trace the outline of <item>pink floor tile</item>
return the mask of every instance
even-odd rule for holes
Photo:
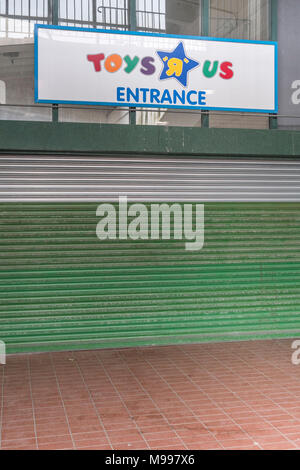
[[[291,365],[291,340],[275,340],[228,343],[224,344],[208,344],[53,353],[9,356],[6,366],[0,366],[0,449],[97,449],[101,450],[167,449],[171,450],[196,449],[300,449],[300,366]]]

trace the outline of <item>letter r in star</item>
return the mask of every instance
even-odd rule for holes
[[[187,85],[187,78],[188,72],[199,65],[200,63],[186,56],[183,44],[181,41],[176,48],[172,52],[156,51],[161,60],[163,64],[163,69],[160,76],[160,80],[164,80],[170,78],[174,78],[178,80],[180,84],[186,87]]]

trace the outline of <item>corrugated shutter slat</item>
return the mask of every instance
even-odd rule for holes
[[[286,160],[182,158],[151,156],[136,157],[104,156],[0,156],[0,338],[6,342],[9,352],[177,343],[292,336],[300,332],[300,162]],[[201,251],[189,252],[184,249],[184,241],[173,240],[143,241],[119,240],[102,242],[96,238],[96,207],[104,200],[116,201],[119,195],[127,195],[130,200],[197,202],[205,202],[205,245]]]

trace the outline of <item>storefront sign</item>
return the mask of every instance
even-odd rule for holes
[[[206,39],[184,36],[75,28],[43,25],[36,25],[35,36],[35,102],[117,106],[205,109],[262,112],[272,113],[277,111],[277,43],[270,42],[230,40],[210,38]]]

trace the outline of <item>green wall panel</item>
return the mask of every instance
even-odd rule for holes
[[[0,153],[43,153],[47,152],[64,153],[86,153],[107,154],[111,153],[132,154],[168,154],[189,156],[193,155],[214,156],[247,156],[300,157],[300,135],[299,131],[226,129],[176,127],[92,124],[72,123],[61,123],[10,121],[0,121]]]
[[[0,339],[7,343],[8,353],[16,352],[181,343],[262,338],[291,337],[300,332],[300,203],[205,203],[205,245],[201,251],[187,252],[182,241],[100,241],[96,236],[96,203],[1,203],[0,208]]]

